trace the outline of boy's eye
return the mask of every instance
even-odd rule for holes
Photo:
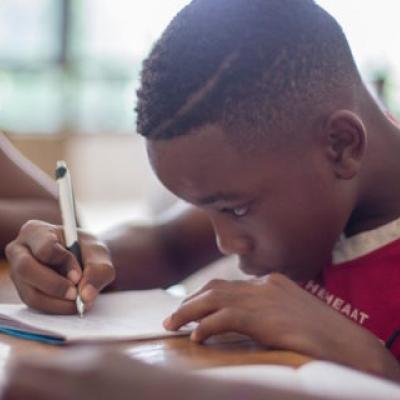
[[[229,208],[225,208],[221,209],[221,212],[226,213],[228,213],[233,215],[236,217],[241,217],[245,216],[248,212],[249,211],[249,207],[247,206],[239,206],[241,207]]]
[[[248,211],[248,207],[246,206],[241,206],[243,207],[238,207],[233,209],[232,211],[235,216],[238,217],[242,217],[246,215]]]

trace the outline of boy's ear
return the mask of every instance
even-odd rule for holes
[[[366,150],[367,142],[367,134],[366,129],[362,121],[357,115],[350,111],[346,110],[339,110],[330,115],[325,126],[326,143],[327,155],[334,168],[337,178],[344,179],[352,179],[359,171],[362,159]]]

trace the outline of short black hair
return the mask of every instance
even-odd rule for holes
[[[334,95],[336,89],[351,87],[359,77],[352,54],[342,29],[333,17],[311,0],[193,0],[171,22],[143,64],[137,107],[137,131],[149,139],[167,139],[188,133],[194,129],[207,124],[220,123],[224,126],[247,131],[249,126],[256,130],[265,132],[272,121],[297,121],[310,111]]]

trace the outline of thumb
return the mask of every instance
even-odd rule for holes
[[[82,278],[79,284],[78,289],[82,299],[86,303],[92,303],[95,299],[99,292],[112,282],[115,278],[115,271],[113,265],[110,263],[104,262],[106,263],[90,263],[86,264],[84,269]]]

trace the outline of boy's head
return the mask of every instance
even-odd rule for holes
[[[138,131],[147,138],[148,152],[154,169],[162,182],[179,197],[204,209],[212,219],[220,247],[224,252],[240,254],[242,269],[259,276],[272,271],[280,271],[298,280],[306,279],[316,274],[329,259],[333,245],[344,228],[356,204],[360,182],[359,176],[360,162],[365,150],[365,127],[357,115],[365,92],[344,34],[334,19],[311,0],[194,0],[175,17],[144,63],[141,88],[138,92]]]

